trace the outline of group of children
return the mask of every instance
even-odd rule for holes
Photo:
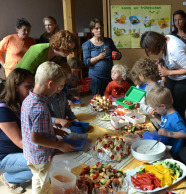
[[[41,64],[38,68],[35,75],[35,85],[33,90],[29,94],[22,104],[21,117],[22,129],[23,147],[24,155],[33,174],[32,183],[32,192],[36,194],[41,192],[41,189],[49,169],[52,157],[56,149],[66,152],[73,151],[74,147],[68,144],[57,141],[56,135],[64,136],[65,132],[53,127],[54,124],[59,124],[62,126],[68,125],[68,121],[66,118],[68,115],[69,120],[77,120],[76,116],[72,112],[69,105],[66,93],[67,89],[63,90],[65,83],[77,83],[77,76],[78,70],[82,67],[77,65],[77,60],[71,58],[68,62],[71,68],[69,70],[68,66],[61,67],[53,62],[46,62]],[[140,107],[141,111],[147,113],[152,116],[157,124],[159,134],[171,138],[171,145],[173,145],[172,154],[174,157],[183,142],[182,138],[186,138],[186,127],[184,121],[173,107],[173,100],[170,90],[161,85],[163,84],[158,73],[158,67],[153,60],[147,57],[137,60],[129,74],[129,75],[138,88],[145,89],[146,93],[145,99],[143,99],[140,103],[136,103],[136,107]],[[105,92],[105,96],[112,96],[114,99],[126,95],[125,94],[129,88],[129,84],[126,80],[127,76],[127,69],[122,65],[114,65],[111,72],[112,80],[108,85]],[[74,85],[75,88],[78,85]]]

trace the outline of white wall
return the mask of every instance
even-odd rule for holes
[[[4,37],[10,34],[16,33],[15,28],[15,23],[18,18],[24,17],[31,23],[32,27],[30,36],[34,38],[38,38],[43,33],[44,29],[42,21],[43,17],[50,15],[56,18],[58,24],[61,29],[65,28],[64,27],[63,20],[63,15],[62,0],[1,0],[0,3],[0,41]],[[102,0],[74,0],[75,4],[75,12],[76,32],[84,31],[82,30],[88,27],[91,19],[97,17],[102,19]]]

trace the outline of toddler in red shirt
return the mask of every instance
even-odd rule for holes
[[[117,64],[113,66],[111,72],[111,77],[113,81],[109,82],[109,83],[106,88],[105,95],[107,97],[111,96],[113,99],[123,97],[129,88],[130,87],[128,81],[126,81],[127,74],[127,70],[125,66]]]

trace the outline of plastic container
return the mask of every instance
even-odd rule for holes
[[[111,124],[115,130],[119,130],[120,129],[126,125],[130,124],[129,123],[126,119],[124,119],[121,117],[119,116],[115,116],[117,117],[111,117],[110,121],[111,119]],[[124,120],[123,121],[123,122],[120,121]]]
[[[76,176],[72,173],[67,170],[59,168],[57,168],[50,172],[50,174],[51,186],[54,191],[57,187],[62,189],[61,190],[61,191],[65,190],[65,194],[70,194],[70,191],[73,190],[76,185]],[[59,191],[58,193],[60,193]],[[61,193],[63,193],[62,191]]]
[[[81,134],[74,133],[67,135],[62,139],[62,143],[63,142],[67,143],[75,147],[76,150],[81,150],[85,144],[87,140],[88,136],[87,134]]]
[[[161,142],[165,144],[168,142],[169,138],[161,135],[159,135],[157,131],[153,131],[151,132],[144,132],[143,135],[143,139],[146,139],[159,140],[157,139],[161,138]]]
[[[123,103],[124,100],[129,101],[133,103],[136,102],[140,102],[143,97],[145,96],[146,92],[145,90],[139,89],[133,86],[131,86],[127,92],[126,91],[125,97],[120,98],[116,100],[116,103],[119,105],[128,109],[130,109],[134,108],[135,104],[129,105]]]
[[[123,136],[123,137],[125,141],[126,145],[130,147],[133,143],[140,140],[140,139],[139,135],[135,134],[127,134]]]
[[[72,131],[70,132],[80,133],[80,134],[88,132],[90,128],[89,125],[90,124],[86,122],[72,121],[71,124],[71,126],[67,127]]]
[[[138,113],[136,112],[131,112],[133,113],[128,113],[124,115],[124,119],[125,117],[130,123],[135,124],[144,123],[146,120],[146,116]]]

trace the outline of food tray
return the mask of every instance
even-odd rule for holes
[[[72,133],[70,134],[65,136],[62,140],[62,142],[68,143],[69,144],[75,147],[76,150],[81,150],[85,144],[87,140],[88,136],[87,134],[82,134]]]
[[[146,120],[146,116],[138,113],[137,112],[134,112],[130,113],[125,114],[125,116],[124,116],[129,122],[133,124],[144,123]],[[131,117],[135,117],[136,118],[131,118]]]
[[[71,126],[67,127],[72,131],[70,132],[81,133],[79,134],[84,133],[85,133],[89,131],[90,127],[89,129],[89,123],[85,122],[76,121],[72,121],[71,124]]]
[[[137,191],[141,192],[142,193],[157,193],[161,190],[163,190],[169,187],[170,186],[160,187],[162,188],[157,188],[153,190],[150,190],[144,191],[140,189],[136,189],[133,185],[131,181],[131,176],[135,176],[137,171],[143,166],[141,165],[142,166],[138,167],[131,171],[127,173],[126,179],[129,181],[129,185]],[[169,161],[173,163],[177,163],[183,171],[183,173],[181,177],[177,178],[177,180],[172,183],[174,184],[178,182],[183,179],[186,175],[186,166],[182,163],[176,160],[171,159],[167,159],[163,161]]]

